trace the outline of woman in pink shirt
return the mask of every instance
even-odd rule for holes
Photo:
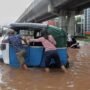
[[[61,68],[64,72],[68,72],[67,71],[64,65],[61,65],[60,59],[56,49],[56,45],[55,47],[56,43],[56,42],[52,36],[51,34],[50,36],[46,30],[42,30],[41,35],[41,37],[37,39],[30,39],[30,42],[41,42],[43,46],[45,49],[45,64],[46,66],[45,71],[48,72],[50,71],[49,66],[52,59],[54,59],[57,66],[57,67],[61,67]]]

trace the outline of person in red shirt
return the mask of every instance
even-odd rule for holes
[[[55,44],[56,46],[56,42],[51,34],[50,36],[46,30],[42,30],[41,35],[41,37],[36,39],[30,39],[30,42],[41,42],[43,46],[45,49],[45,64],[46,66],[45,71],[48,72],[50,71],[49,66],[52,59],[54,59],[57,66],[57,67],[61,67],[61,68],[64,72],[68,72],[67,71],[64,65],[61,65],[61,62],[59,56],[57,52],[56,48]]]

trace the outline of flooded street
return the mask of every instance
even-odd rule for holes
[[[19,69],[12,69],[7,65],[5,65],[1,63],[0,66],[0,90],[90,90],[90,75],[89,77],[90,73],[90,43],[84,43],[82,44],[80,49],[74,49],[68,48],[69,59],[70,63],[70,68],[68,69],[68,73],[64,73],[58,70],[53,70],[49,73],[44,72],[44,70],[42,69],[35,68],[31,68],[30,71],[26,71]]]

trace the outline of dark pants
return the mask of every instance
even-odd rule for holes
[[[51,51],[46,51],[45,54],[45,63],[46,67],[49,67],[50,65],[51,60],[54,59],[55,63],[57,66],[58,67],[62,66],[61,65],[60,59],[58,54],[56,50],[49,50]]]

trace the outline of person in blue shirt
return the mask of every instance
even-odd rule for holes
[[[25,48],[22,43],[22,39],[27,45],[26,39],[22,38],[20,35],[16,35],[14,30],[12,29],[10,29],[8,33],[8,40],[9,44],[13,46],[15,50],[18,61],[19,59],[20,67],[21,67],[26,70],[28,70],[28,68],[26,64],[25,63],[25,59],[24,58],[26,53]]]

